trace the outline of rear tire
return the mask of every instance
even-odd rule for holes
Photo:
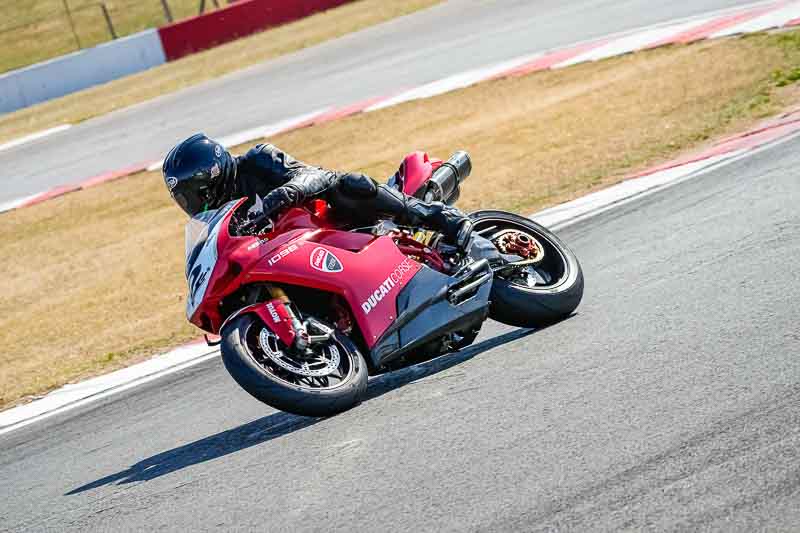
[[[260,361],[266,359],[262,349],[252,340],[264,326],[260,319],[251,313],[235,318],[222,332],[221,355],[226,368],[237,383],[246,391],[257,399],[277,409],[299,415],[315,417],[330,416],[354,407],[359,403],[367,387],[368,376],[366,364],[354,343],[344,335],[337,331],[334,335],[335,343],[348,359],[348,371],[343,381],[332,388],[320,388],[316,389],[291,383],[279,377]]]
[[[557,236],[547,229],[529,219],[510,213],[492,210],[476,212],[470,215],[474,224],[474,232],[486,232],[482,236],[488,238],[496,231],[506,229],[517,229],[535,237],[545,248],[546,254],[550,254],[554,272],[552,283],[542,286],[527,287],[498,276],[494,277],[491,294],[490,318],[515,327],[542,327],[566,318],[577,308],[581,301],[584,287],[583,272],[576,256]]]

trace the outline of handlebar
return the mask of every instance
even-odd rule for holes
[[[325,206],[324,201],[317,199],[313,199],[296,206],[288,206],[282,207],[269,213],[264,213],[260,214],[238,226],[238,231],[251,234],[254,229],[258,233],[263,233],[267,227],[271,232],[275,225],[275,220],[279,218],[289,209],[293,207],[299,207],[305,209],[315,216],[325,218],[325,209],[320,207],[317,203],[322,201]]]
[[[244,224],[239,227],[239,231],[246,233],[256,229],[255,233],[262,233],[267,226],[274,226],[273,220],[271,219],[270,214],[264,213],[250,220]]]

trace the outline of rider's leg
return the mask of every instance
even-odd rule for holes
[[[442,233],[446,239],[462,249],[466,249],[471,238],[472,222],[465,214],[458,209],[439,202],[428,203],[409,196],[385,185],[379,184],[367,176],[360,174],[351,173],[341,175],[337,185],[329,196],[329,200],[335,211],[349,211],[352,218],[358,221],[373,221],[382,217],[391,218],[401,225],[423,226]]]

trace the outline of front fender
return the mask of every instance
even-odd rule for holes
[[[220,334],[224,337],[224,330],[227,324],[231,322],[237,318],[246,314],[253,314],[259,317],[265,326],[274,332],[283,343],[287,346],[292,346],[296,336],[296,331],[292,323],[292,318],[285,306],[282,300],[275,299],[268,302],[257,303],[240,309],[233,313],[225,320],[220,328]]]

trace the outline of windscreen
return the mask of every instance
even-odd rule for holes
[[[187,278],[193,258],[202,247],[206,241],[208,236],[210,224],[218,210],[210,210],[202,213],[190,219],[185,228],[185,250],[186,268]]]
[[[236,202],[232,201],[215,210],[210,210],[202,212],[189,220],[185,228],[185,243],[186,275],[187,279],[192,266],[196,260],[199,253],[207,241],[209,235],[235,204]]]
[[[186,277],[189,287],[189,295],[187,299],[187,318],[191,318],[204,297],[212,272],[217,260],[217,237],[222,227],[221,223],[230,210],[236,205],[236,201],[232,201],[218,209],[206,211],[195,216],[187,224],[185,229]]]

